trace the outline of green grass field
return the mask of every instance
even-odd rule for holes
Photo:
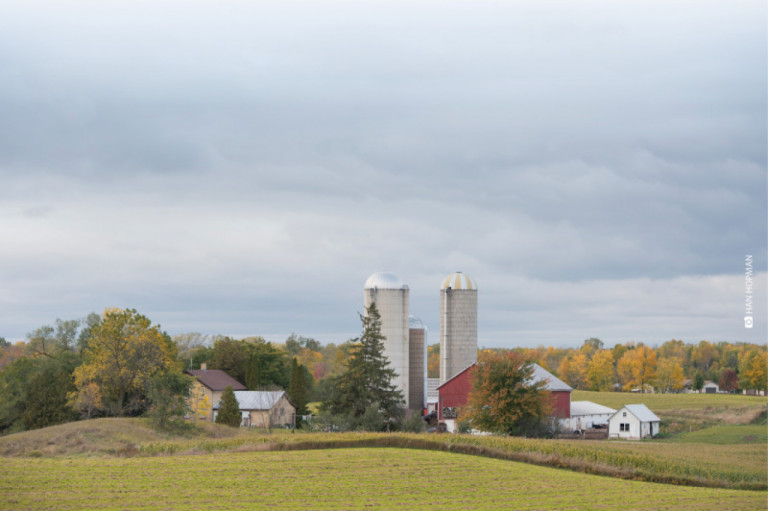
[[[768,403],[768,397],[762,396],[751,396],[724,394],[658,394],[647,394],[616,392],[604,392],[582,391],[577,390],[572,393],[571,397],[572,401],[590,401],[617,409],[626,404],[643,403],[653,411],[662,414],[667,411],[713,409],[756,409],[765,408]]]
[[[77,422],[0,438],[0,455],[8,457],[143,457],[251,451],[307,450],[337,448],[392,447],[473,454],[630,479],[700,486],[761,490],[767,487],[766,442],[752,437],[758,430],[753,425],[740,437],[732,431],[727,437],[754,440],[758,442],[726,444],[709,441],[707,436],[679,442],[672,439],[637,442],[604,441],[544,440],[492,436],[350,433],[325,433],[267,434],[207,424],[194,433],[181,436],[158,433],[147,427],[147,422],[140,419],[99,419],[91,421]]]
[[[766,492],[761,492],[676,486],[623,480],[500,460],[451,453],[405,449],[355,449],[207,454],[203,455],[123,458],[1,458],[0,463],[3,475],[0,479],[0,509],[244,509],[418,509],[444,507],[455,509],[741,509],[766,509]]]

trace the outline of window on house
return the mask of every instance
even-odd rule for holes
[[[620,423],[620,431],[623,432],[629,432],[630,429],[629,428],[630,425],[627,423]]]
[[[622,417],[626,417],[627,416],[627,412],[623,412]]]

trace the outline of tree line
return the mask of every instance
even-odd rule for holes
[[[393,378],[384,353],[377,310],[361,315],[362,336],[337,344],[322,344],[314,339],[293,334],[282,343],[271,343],[258,336],[236,339],[227,336],[186,333],[172,337],[135,310],[107,309],[102,315],[92,314],[79,320],[58,320],[28,333],[26,342],[9,343],[0,337],[0,434],[90,417],[154,415],[161,422],[184,413],[184,403],[177,390],[190,387],[183,369],[199,369],[204,362],[210,369],[222,369],[251,390],[284,388],[302,416],[306,414],[308,402],[319,402],[328,428],[353,429],[357,428],[418,427],[415,421],[406,427],[401,398],[390,392],[384,382]],[[527,361],[536,362],[577,389],[605,391],[637,389],[678,392],[689,379],[694,388],[701,388],[705,380],[716,381],[723,390],[766,389],[767,347],[752,344],[702,341],[692,345],[673,339],[655,348],[631,341],[608,349],[600,339],[590,338],[578,348],[549,347],[477,350],[481,363],[499,353],[514,352]],[[428,376],[438,377],[439,344],[428,346]]]
[[[704,340],[694,344],[687,344],[680,340],[670,340],[657,347],[651,347],[641,343],[628,342],[606,349],[602,340],[591,338],[584,341],[580,348],[564,348],[546,347],[513,349],[529,360],[537,363],[576,389],[599,391],[634,391],[680,392],[686,385],[699,391],[707,380],[717,383],[721,390],[731,392],[742,390],[768,390],[768,351],[765,346],[746,343],[710,342]],[[479,358],[500,350],[483,349],[479,351]],[[430,351],[430,360],[434,355]]]

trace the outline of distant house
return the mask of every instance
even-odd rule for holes
[[[189,403],[194,415],[201,419],[212,421],[214,417],[212,405],[220,400],[221,395],[227,386],[231,386],[234,391],[241,391],[248,388],[230,376],[225,372],[221,370],[208,370],[206,364],[202,364],[200,370],[186,370],[185,373],[193,376],[196,380],[190,390],[190,396]]]
[[[453,432],[457,431],[457,425],[460,409],[467,404],[472,385],[472,370],[477,364],[472,364],[438,387],[438,421],[445,424],[448,431]],[[570,395],[572,388],[537,364],[533,363],[532,382],[545,381],[544,389],[550,391],[552,407],[552,417],[561,420],[570,418]]]
[[[705,382],[701,390],[701,393],[713,394],[719,393],[720,391],[719,385],[717,383],[710,381],[705,381]]]
[[[246,391],[235,391],[234,394],[238,402],[242,417],[241,426],[266,428],[278,426],[289,426],[293,424],[293,418],[297,408],[290,400],[285,391]],[[220,402],[216,402],[213,406],[214,418],[219,408]]]
[[[595,403],[588,401],[572,401],[570,404],[570,419],[563,421],[562,426],[565,431],[581,431],[594,428],[607,428],[609,419],[617,410]]]
[[[610,438],[635,439],[647,438],[655,436],[659,431],[660,419],[643,404],[630,404],[624,406],[611,416],[608,421]]]

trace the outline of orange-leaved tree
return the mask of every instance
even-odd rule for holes
[[[543,432],[544,418],[551,412],[550,393],[544,389],[546,382],[533,380],[533,365],[522,355],[514,351],[490,353],[481,358],[479,363],[472,369],[471,377],[473,384],[466,407],[461,413],[460,418],[469,422],[472,428],[490,432],[515,435],[524,434],[530,435]]]

